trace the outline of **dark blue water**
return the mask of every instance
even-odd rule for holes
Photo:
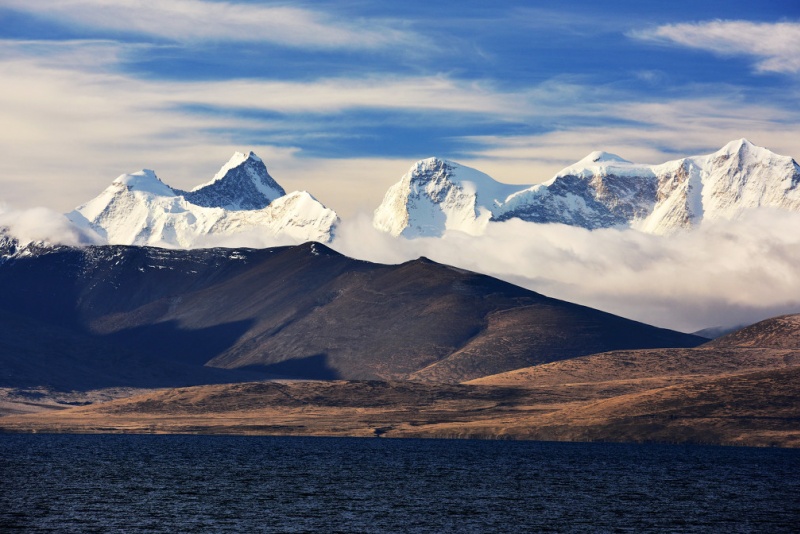
[[[430,532],[649,531],[784,532],[800,530],[800,451],[740,448],[484,441],[182,436],[56,435],[0,435],[0,530],[71,532],[264,532]]]

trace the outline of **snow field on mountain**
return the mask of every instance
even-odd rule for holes
[[[97,232],[108,244],[147,245],[174,248],[192,248],[244,233],[259,246],[269,246],[277,243],[310,241],[330,241],[339,217],[306,192],[286,193],[268,173],[261,159],[251,152],[247,155],[238,152],[221,169],[212,180],[187,192],[175,190],[160,181],[154,172],[147,170],[121,176],[99,195],[67,215],[76,226]]]
[[[789,157],[781,156],[741,139],[729,143],[713,154],[685,158],[658,165],[634,164],[616,155],[597,151],[561,171],[548,181],[528,187],[503,184],[484,174],[452,162],[432,158],[418,162],[389,190],[374,216],[374,227],[396,236],[412,237],[441,235],[447,230],[460,230],[473,235],[481,234],[496,221],[516,219],[540,223],[562,223],[591,229],[627,227],[654,234],[670,234],[695,227],[705,220],[738,218],[747,210],[763,207],[800,211],[800,166]]]
[[[482,234],[490,219],[493,210],[504,202],[509,195],[520,187],[501,184],[482,172],[450,161],[429,158],[417,162],[401,180],[387,191],[383,202],[376,211],[374,219],[376,228],[388,232],[394,236],[414,237],[440,235],[447,230],[458,230],[473,235]]]

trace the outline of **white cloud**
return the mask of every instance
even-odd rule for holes
[[[737,20],[716,20],[706,22],[671,24],[659,26],[653,30],[639,30],[628,34],[637,39],[678,45],[705,50],[726,56],[743,55],[756,57],[756,70],[764,72],[800,73],[800,23],[791,22],[761,23]]]
[[[44,207],[38,207],[20,210],[0,208],[0,230],[18,239],[21,244],[42,241],[51,244],[59,244],[75,246],[98,244],[103,244],[103,239],[90,229],[80,228],[69,221],[64,215]]]
[[[574,126],[534,136],[486,137],[469,139],[487,147],[468,158],[455,158],[507,183],[539,183],[594,150],[604,149],[635,161],[655,163],[717,149],[733,138],[745,137],[776,152],[797,157],[800,153],[800,115],[796,110],[749,103],[734,91],[715,92],[715,97],[671,100],[654,103],[627,101],[619,104],[614,94],[596,94],[597,90],[561,80],[551,81],[517,92],[502,92],[488,84],[462,82],[445,76],[334,78],[303,81],[236,80],[209,82],[139,79],[118,70],[119,62],[143,46],[91,41],[48,42],[36,41],[0,41],[0,155],[1,199],[18,206],[48,205],[66,212],[96,195],[118,174],[153,167],[164,181],[178,188],[190,188],[209,179],[235,150],[254,150],[265,160],[272,174],[288,189],[306,189],[345,217],[358,210],[374,210],[386,190],[413,162],[385,158],[311,159],[291,146],[291,139],[270,138],[272,131],[300,131],[291,114],[330,116],[360,108],[408,110],[489,115],[497,119],[536,121],[565,114],[585,124],[603,122],[603,126]],[[182,107],[188,104],[278,112],[268,120],[260,116],[189,113]],[[252,133],[249,146],[237,145],[233,136],[220,132]],[[455,157],[451,154],[427,153],[418,156]],[[338,135],[336,128],[311,134]]]
[[[348,218],[360,212],[373,210],[381,203],[388,188],[407,172],[412,163],[405,159],[377,158],[351,158],[334,160],[315,158],[299,158],[282,160],[278,169],[281,174],[275,176],[287,190],[300,189],[308,190],[321,202],[344,218]]]
[[[541,225],[514,220],[491,225],[485,235],[476,237],[453,231],[441,239],[397,239],[372,229],[369,216],[362,216],[344,222],[332,247],[352,257],[388,263],[396,263],[422,256],[444,263],[495,276],[550,296],[586,305],[652,324],[687,331],[713,326],[730,326],[753,322],[771,316],[800,311],[800,235],[793,230],[800,227],[800,214],[757,210],[739,221],[719,221],[705,224],[695,231],[668,237],[650,235],[631,230],[590,230],[562,225]]]
[[[328,162],[328,171],[320,171],[320,161],[296,162],[296,149],[270,146],[278,141],[265,137],[262,142],[242,148],[218,131],[269,131],[273,125],[285,131],[294,125],[256,117],[196,114],[184,111],[181,106],[194,105],[294,113],[336,113],[356,108],[424,109],[509,114],[521,99],[516,95],[499,94],[477,84],[462,83],[443,77],[374,77],[354,79],[326,79],[304,82],[249,81],[177,82],[138,79],[115,71],[114,66],[129,48],[106,42],[77,42],[57,43],[1,41],[0,46],[0,124],[0,173],[3,183],[3,200],[19,206],[49,204],[66,211],[96,195],[117,175],[146,167],[155,169],[164,180],[177,187],[190,187],[209,179],[235,150],[253,149],[264,158],[282,182],[281,166],[285,164],[303,172],[303,166],[319,175],[333,176],[337,161]],[[386,175],[387,185],[396,177]],[[300,188],[313,189],[309,184],[300,184]],[[328,201],[335,207],[335,197]]]
[[[497,137],[488,136],[471,139],[486,146],[464,163],[478,168],[500,180],[512,183],[542,182],[594,150],[608,151],[635,162],[657,164],[687,156],[712,153],[733,139],[744,137],[779,154],[797,158],[800,154],[800,113],[796,110],[748,103],[734,92],[717,92],[714,97],[673,99],[656,102],[612,102],[602,106],[603,114],[609,117],[609,124],[600,126],[578,126],[531,136]]]
[[[22,11],[70,25],[92,29],[146,35],[174,41],[195,41],[208,40],[269,42],[283,46],[310,48],[380,48],[400,45],[419,47],[423,39],[374,20],[341,20],[320,12],[285,5],[269,6],[231,2],[213,2],[198,0],[37,0],[33,2],[25,0],[3,0],[4,7]]]
[[[65,99],[80,97],[88,99],[104,96],[110,106],[122,107],[133,102],[140,108],[163,109],[184,105],[196,105],[291,113],[299,112],[328,113],[360,108],[407,109],[494,113],[509,117],[525,103],[526,94],[497,92],[488,84],[458,81],[444,75],[418,76],[381,75],[356,77],[321,78],[310,81],[280,81],[260,79],[234,79],[218,81],[185,81],[140,79],[118,72],[116,67],[121,58],[147,45],[129,45],[106,41],[24,41],[0,40],[0,66],[3,70],[4,85],[0,95],[39,102],[42,96],[56,96],[45,86],[50,83],[59,85]],[[11,95],[15,85],[24,83],[36,90],[34,94]]]
[[[165,103],[198,104],[291,112],[329,112],[361,108],[404,109],[454,111],[510,115],[515,103],[523,104],[519,95],[498,93],[478,83],[464,83],[442,76],[406,77],[388,76],[361,78],[344,78],[322,79],[311,82],[297,82],[250,80],[241,80],[195,83],[189,82],[164,84],[161,88],[157,82],[153,88],[165,96]]]

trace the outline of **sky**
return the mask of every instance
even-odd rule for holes
[[[54,237],[73,244],[87,241],[57,216],[98,195],[118,175],[148,168],[174,188],[187,189],[208,181],[235,151],[255,151],[285,190],[306,190],[343,217],[335,248],[355,257],[394,263],[422,255],[500,277],[538,291],[655,324],[685,330],[747,323],[781,313],[800,311],[800,251],[800,218],[784,214],[757,214],[740,222],[708,225],[693,233],[668,239],[620,230],[597,231],[514,222],[494,226],[485,237],[403,241],[375,232],[368,221],[386,192],[418,159],[437,156],[472,166],[507,184],[541,183],[594,150],[605,150],[637,162],[653,164],[713,151],[742,136],[779,154],[800,158],[800,3],[794,1],[616,1],[372,2],[353,0],[291,2],[174,0],[0,0],[0,223],[33,238]]]
[[[95,196],[118,175],[149,167],[173,187],[189,188],[209,180],[235,151],[255,150],[286,190],[307,190],[343,216],[375,210],[387,188],[417,160],[435,155],[475,167],[505,183],[539,183],[594,150],[602,149],[642,163],[660,163],[677,157],[714,151],[730,140],[743,137],[779,153],[800,158],[800,4],[794,1],[550,2],[436,2],[412,0],[401,3],[350,1],[285,2],[182,0],[0,0],[0,201],[17,209],[44,205],[65,212]]]

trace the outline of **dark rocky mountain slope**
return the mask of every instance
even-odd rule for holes
[[[654,327],[538,294],[489,277],[437,264],[423,258],[399,265],[379,265],[347,258],[316,242],[298,246],[267,249],[210,249],[181,251],[142,247],[114,246],[77,248],[31,246],[18,251],[9,246],[0,263],[0,311],[15,320],[3,322],[2,339],[14,339],[17,324],[26,324],[21,340],[0,345],[0,365],[6,367],[0,386],[16,386],[15,381],[75,387],[87,382],[120,385],[136,376],[136,386],[146,386],[147,376],[158,376],[157,384],[217,381],[276,376],[327,379],[414,379],[441,382],[457,382],[527,366],[615,349],[696,346],[705,339]],[[89,347],[75,355],[81,381],[63,372],[64,362],[75,350],[79,339]],[[20,357],[20,342],[25,348],[25,370],[15,374],[7,363]],[[58,337],[45,351],[42,340]]]

